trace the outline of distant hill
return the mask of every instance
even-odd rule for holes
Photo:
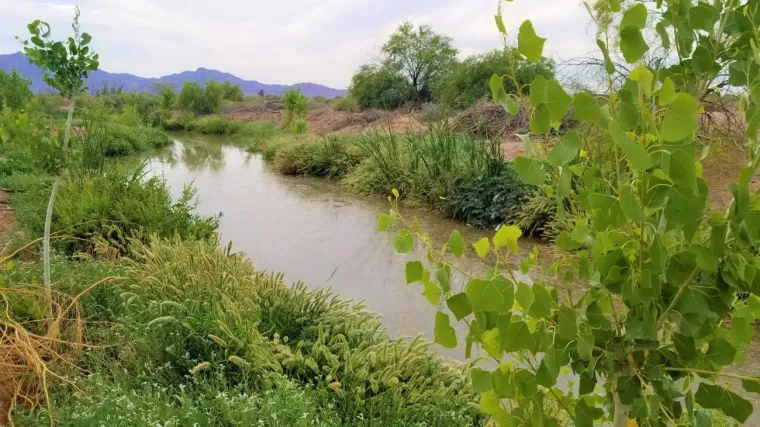
[[[228,73],[199,67],[196,71],[186,71],[158,78],[145,78],[126,73],[112,73],[101,70],[94,71],[87,80],[87,85],[91,91],[103,87],[104,84],[122,86],[127,91],[152,91],[152,85],[156,83],[168,83],[179,89],[185,81],[194,81],[202,84],[209,80],[215,80],[221,82],[228,81],[234,84],[240,85],[245,95],[255,95],[262,89],[266,95],[282,95],[285,89],[292,87],[287,85],[267,84],[252,80],[245,80]],[[13,68],[26,78],[32,80],[31,90],[37,93],[47,92],[50,88],[42,79],[42,72],[37,66],[30,64],[28,60],[21,52],[11,54],[0,55],[0,69],[10,72]],[[331,98],[344,96],[348,93],[344,90],[331,88],[314,83],[299,83],[291,86],[299,87],[304,95],[309,97],[320,96]]]

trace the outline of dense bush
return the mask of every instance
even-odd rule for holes
[[[231,120],[219,115],[209,115],[197,119],[185,125],[185,130],[197,132],[203,134],[207,134],[228,135],[237,133],[240,128],[240,124],[238,122]]]
[[[411,86],[405,79],[396,72],[387,66],[363,65],[358,73],[353,76],[349,90],[350,98],[355,99],[361,109],[367,109],[372,108],[389,110],[401,107],[409,100],[411,92]]]
[[[11,73],[7,73],[0,69],[0,110],[6,106],[13,109],[19,109],[24,107],[32,98],[31,85],[31,81],[22,77],[15,69]]]
[[[511,163],[506,163],[492,171],[488,171],[468,179],[463,179],[456,183],[453,193],[447,202],[449,212],[453,218],[462,220],[470,225],[482,228],[493,228],[504,223],[511,223],[520,209],[524,198],[530,189],[520,181]]]
[[[272,160],[276,169],[285,174],[299,174],[335,178],[340,178],[344,176],[361,162],[364,156],[357,146],[352,143],[352,137],[342,137],[330,136],[316,141],[294,138],[282,138],[269,146],[266,150],[266,156]]]
[[[224,98],[224,89],[223,85],[215,81],[211,80],[205,83],[205,88],[196,82],[188,81],[184,82],[177,98],[176,104],[180,109],[197,114],[203,115],[217,113]]]
[[[162,130],[146,126],[131,126],[115,123],[107,124],[106,130],[103,136],[105,140],[103,144],[106,156],[120,156],[144,151],[150,149],[164,147],[171,143],[171,139]]]
[[[239,85],[235,85],[227,81],[222,84],[223,94],[223,99],[230,101],[239,102],[244,100],[244,97],[242,89]]]
[[[291,88],[284,91],[283,102],[285,110],[284,121],[283,123],[284,127],[290,128],[297,133],[303,133],[306,129],[305,119],[309,106],[309,101],[302,93],[299,88]]]
[[[448,74],[442,79],[435,92],[437,101],[456,108],[471,106],[481,99],[492,96],[489,81],[492,75],[504,76],[510,73],[509,64],[513,63],[518,84],[522,86],[528,86],[539,74],[548,80],[554,78],[555,63],[551,60],[543,58],[535,62],[530,62],[520,57],[515,48],[511,48],[507,50],[495,50],[482,54],[471,56],[454,66]],[[507,93],[517,93],[517,89],[512,79],[504,79],[504,87]],[[529,86],[524,89],[525,94],[529,93]]]
[[[349,96],[344,97],[340,97],[332,99],[329,104],[334,110],[338,111],[359,112],[361,108],[357,100]]]
[[[218,224],[217,218],[200,216],[192,212],[195,206],[194,190],[187,186],[178,201],[173,201],[166,183],[158,178],[142,180],[138,174],[131,174],[115,169],[110,169],[102,176],[91,177],[81,176],[71,176],[62,183],[59,189],[53,217],[52,230],[74,237],[62,246],[68,254],[77,251],[92,251],[94,237],[102,237],[122,252],[126,251],[127,237],[145,238],[151,234],[168,237],[177,234],[185,238],[213,238]],[[44,223],[44,214],[51,179],[43,175],[13,175],[2,180],[14,192],[11,199],[14,209],[24,214],[18,218],[30,237],[42,235]]]

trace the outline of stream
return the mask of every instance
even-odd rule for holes
[[[390,209],[386,198],[350,195],[334,180],[297,176],[285,176],[270,168],[259,155],[245,152],[246,142],[230,137],[218,137],[190,134],[173,134],[174,144],[150,158],[147,164],[149,172],[166,178],[174,197],[178,197],[185,185],[192,183],[199,198],[198,212],[209,215],[222,213],[220,228],[222,243],[232,242],[233,250],[245,252],[257,269],[283,273],[286,283],[301,281],[312,288],[330,287],[340,297],[364,302],[369,310],[379,313],[391,338],[422,335],[432,341],[435,311],[422,294],[422,284],[405,285],[405,262],[420,259],[424,254],[419,250],[405,256],[395,254],[390,244],[390,234],[375,232],[377,215]],[[419,218],[423,228],[437,245],[444,243],[453,229],[458,229],[470,244],[494,232],[469,227],[425,209],[401,206],[402,214]],[[747,350],[745,365],[730,368],[732,372],[744,375],[760,375],[760,339],[758,335]],[[490,268],[469,249],[457,265],[476,275]],[[442,355],[458,359],[464,359],[464,347],[448,350],[435,346]],[[752,401],[755,408],[760,407],[760,396],[745,394],[737,380],[732,388]],[[523,239],[520,250],[527,254],[537,242]],[[745,425],[760,425],[760,411],[756,411]],[[461,278],[451,284],[454,290],[463,289],[465,284]],[[462,343],[465,330],[459,329],[458,334]]]

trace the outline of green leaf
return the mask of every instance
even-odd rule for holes
[[[516,293],[515,298],[524,313],[527,313],[530,309],[535,299],[533,292],[530,286],[522,282],[520,282]]]
[[[633,130],[637,127],[639,120],[639,114],[637,106],[637,96],[631,90],[625,89],[621,89],[618,94],[621,102],[618,112],[618,123],[626,130]]]
[[[691,62],[693,70],[697,73],[703,73],[711,75],[711,76],[716,75],[720,72],[721,68],[719,64],[715,60],[712,53],[708,48],[701,44],[697,46],[692,56]]]
[[[534,299],[533,303],[530,306],[529,314],[533,317],[538,318],[547,318],[551,317],[553,304],[553,300],[551,295],[547,289],[543,285],[536,283],[532,288]]]
[[[451,252],[458,258],[462,258],[466,244],[464,239],[462,235],[458,230],[454,230],[450,235],[448,241],[448,247]]]
[[[670,155],[668,175],[671,180],[678,185],[691,190],[697,190],[697,173],[695,161],[691,154],[684,150],[676,149]]]
[[[699,4],[690,8],[688,13],[689,27],[693,30],[701,30],[708,31],[713,28],[718,18],[717,10],[713,6],[703,3],[699,3]]]
[[[629,63],[634,63],[641,59],[645,53],[649,50],[649,47],[644,39],[640,29],[635,26],[630,25],[620,30],[620,48],[626,61]]]
[[[624,12],[623,17],[619,25],[620,28],[624,28],[630,25],[634,25],[633,26],[643,30],[646,26],[647,14],[647,9],[643,3],[638,3]]]
[[[753,411],[753,407],[751,403],[732,392],[720,386],[704,383],[699,383],[699,388],[695,396],[696,403],[707,409],[719,409],[725,414],[737,420],[742,423],[746,422]]]
[[[696,100],[690,95],[685,93],[678,93],[675,99],[669,106],[666,111],[660,131],[660,135],[663,140],[667,142],[679,142],[685,139],[693,136],[694,132],[698,129],[697,106]]]
[[[670,49],[671,44],[669,35],[666,28],[666,23],[663,19],[656,24],[655,28],[661,39],[662,48],[666,50]]]
[[[499,32],[506,35],[507,33],[506,28],[503,21],[501,13],[500,13],[496,15],[495,16],[495,21]]]
[[[429,303],[434,306],[439,306],[443,293],[441,289],[438,285],[431,281],[424,282],[424,290],[422,295],[426,297]]]
[[[574,103],[574,115],[575,119],[584,121],[595,122],[600,122],[602,118],[601,109],[598,103],[594,97],[584,92],[580,92],[575,95],[573,103]]]
[[[480,397],[480,408],[483,413],[491,415],[496,414],[502,411],[500,404],[500,397],[495,392],[488,390],[490,391],[483,392]]]
[[[566,305],[561,305],[559,309],[558,330],[560,337],[569,340],[575,339],[577,332],[577,315],[575,309],[572,308]]]
[[[572,102],[572,97],[569,96],[557,80],[551,79],[546,84],[546,104],[550,112],[551,122],[558,122],[562,120],[567,112],[569,106]]]
[[[501,313],[509,313],[513,307],[515,290],[514,289],[514,284],[502,275],[498,274],[491,279],[491,282],[501,294],[503,299],[502,307],[498,310]]]
[[[745,380],[747,379],[742,380],[742,384],[745,391],[753,393],[757,393],[760,394],[760,377],[759,379],[753,380]]]
[[[715,338],[710,343],[706,355],[712,362],[719,366],[725,366],[732,363],[736,354],[736,350],[729,341],[723,338]]]
[[[518,51],[530,61],[535,62],[539,60],[543,53],[544,44],[547,39],[537,36],[532,23],[530,20],[525,20],[519,28],[518,39]]]
[[[623,211],[630,220],[637,223],[641,223],[646,221],[646,215],[644,211],[641,207],[637,198],[632,188],[629,184],[622,184],[620,190],[619,198],[620,200],[620,205]]]
[[[563,166],[575,159],[579,152],[581,145],[580,139],[576,131],[569,131],[565,136],[561,138],[557,144],[552,149],[548,157],[548,162],[555,166]]]
[[[665,106],[673,102],[676,98],[676,92],[675,85],[670,77],[666,77],[661,87],[658,92],[658,104],[661,106]]]
[[[594,421],[595,417],[593,412],[591,408],[586,403],[585,399],[581,398],[576,405],[575,410],[574,423],[575,421],[575,427],[594,427]]]
[[[502,78],[494,73],[490,80],[490,86],[494,102],[502,106],[507,113],[511,115],[517,114],[519,108],[510,95],[506,93],[503,83]]]
[[[502,295],[493,282],[480,279],[471,279],[466,288],[466,294],[471,304],[474,311],[481,311],[485,312],[494,311],[499,311],[504,302]]]
[[[390,216],[384,213],[380,213],[378,216],[377,227],[377,231],[379,232],[383,232],[388,230],[390,223]]]
[[[582,247],[584,243],[572,238],[570,233],[566,231],[561,231],[557,236],[555,240],[555,245],[561,249],[568,251],[576,250]]]
[[[391,239],[393,247],[397,253],[402,254],[410,252],[413,248],[414,244],[414,239],[412,234],[406,229],[401,229],[398,235],[394,235]]]
[[[564,167],[561,171],[557,189],[557,195],[560,197],[567,197],[571,194],[572,186],[572,176],[573,174],[569,167]]]
[[[472,314],[472,306],[469,299],[467,298],[467,294],[463,293],[455,295],[446,300],[446,305],[454,316],[459,321]]]
[[[604,58],[605,64],[605,69],[608,74],[612,75],[615,71],[615,67],[610,57],[608,49],[605,43],[601,39],[597,39],[597,44],[602,52]]]
[[[479,393],[483,393],[492,390],[492,373],[478,368],[473,368],[471,371],[471,379],[474,392]]]
[[[477,242],[472,245],[475,250],[477,254],[480,258],[484,258],[490,251],[490,243],[488,239],[484,237]]]
[[[592,357],[594,345],[594,339],[593,334],[589,331],[581,331],[578,335],[577,345],[576,349],[579,355],[583,360],[590,361]]]
[[[654,75],[647,66],[643,64],[639,64],[630,74],[629,79],[638,83],[639,88],[641,88],[647,96],[651,96],[653,87],[653,83]]]
[[[523,350],[528,350],[534,347],[536,343],[534,338],[531,334],[526,323],[519,320],[510,320],[511,315],[504,315],[499,318],[498,325],[501,349],[507,352],[511,352]]]
[[[436,278],[440,286],[444,293],[447,293],[451,291],[451,273],[450,268],[447,264],[446,266],[436,269]]]
[[[535,108],[542,104],[547,103],[547,82],[546,78],[542,74],[538,74],[530,84],[530,96],[529,101],[531,106]]]
[[[405,273],[407,284],[410,284],[414,282],[421,281],[423,277],[423,273],[424,269],[422,262],[418,261],[413,261],[411,262],[407,262],[405,270]]]
[[[391,191],[392,194],[394,198],[398,199],[400,196],[399,191],[397,189],[393,188]]]
[[[547,105],[548,104],[541,104],[536,108],[535,108],[533,116],[530,121],[530,127],[531,131],[537,134],[548,134],[551,129],[551,113]]]
[[[434,338],[435,342],[445,348],[456,348],[457,344],[457,339],[455,330],[450,324],[450,320],[448,315],[439,311],[437,312],[435,317]]]
[[[644,148],[632,141],[616,121],[610,121],[608,129],[615,143],[622,148],[626,155],[628,161],[639,173],[643,173],[652,166],[652,160],[650,156]]]
[[[511,226],[501,226],[492,239],[496,251],[499,251],[503,247],[507,247],[510,253],[515,254],[519,252],[518,240],[522,236],[522,232],[518,227],[509,225]]]
[[[517,156],[513,163],[514,168],[522,182],[529,185],[540,185],[544,183],[546,176],[542,166],[540,162],[533,158],[528,158],[520,156]]]
[[[701,314],[706,314],[709,309],[709,300],[703,291],[690,286],[683,293],[676,306],[677,311],[682,314],[686,314],[693,313],[703,315]],[[673,283],[671,284],[679,286],[683,284],[684,280],[681,280],[677,283]]]

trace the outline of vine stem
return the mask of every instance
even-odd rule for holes
[[[670,304],[661,315],[657,323],[659,329],[661,329],[664,322],[667,314],[674,308],[688,287],[690,283],[695,277],[699,273],[699,268],[695,267],[682,285],[679,289],[677,293],[674,297]]]
[[[715,372],[700,369],[680,368],[671,367],[667,367],[663,370],[674,372],[681,372],[698,374],[707,375],[712,375],[743,380],[752,381],[760,383],[760,378],[743,376],[741,375],[727,373]]]

